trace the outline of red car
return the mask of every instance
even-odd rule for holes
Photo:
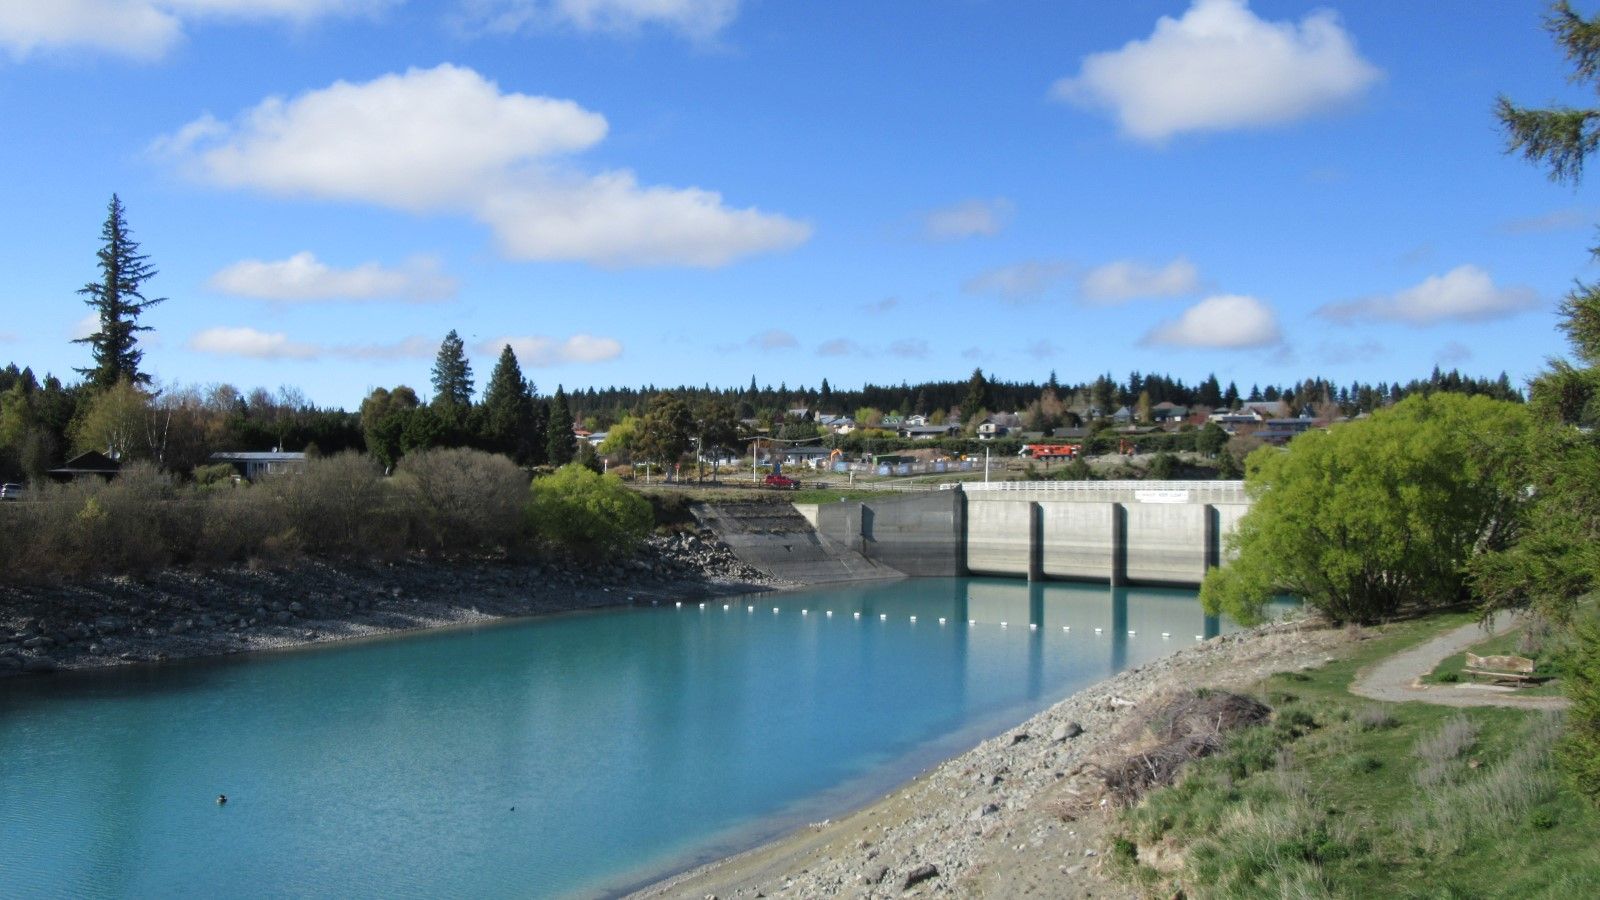
[[[774,488],[795,490],[799,490],[799,483],[796,479],[780,474],[769,474],[765,480],[765,485]]]

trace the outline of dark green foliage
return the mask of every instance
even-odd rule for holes
[[[442,341],[432,370],[432,383],[435,391],[432,406],[444,421],[453,427],[459,428],[464,424],[471,405],[471,398],[473,391],[471,367],[465,356],[464,343],[453,328]]]
[[[651,402],[648,410],[640,421],[634,447],[634,459],[653,463],[669,470],[691,447],[695,423],[692,413],[684,401],[672,394],[658,394]]]
[[[1573,704],[1567,715],[1567,730],[1557,747],[1557,755],[1567,775],[1577,789],[1592,801],[1600,804],[1600,622],[1590,619],[1575,624],[1573,645],[1566,660],[1565,673],[1566,691]]]
[[[512,457],[518,463],[526,466],[542,459],[544,433],[536,428],[539,424],[532,387],[524,378],[515,354],[507,344],[503,349],[487,385],[483,398],[480,436],[486,448]]]
[[[1147,476],[1152,479],[1159,480],[1173,479],[1177,465],[1177,459],[1171,452],[1160,452],[1152,459],[1147,471]]]
[[[91,367],[78,370],[94,388],[106,388],[124,380],[136,385],[150,382],[149,375],[139,370],[143,352],[137,348],[136,333],[151,330],[136,321],[145,310],[162,302],[165,298],[145,298],[141,291],[142,284],[157,274],[144,255],[139,254],[139,244],[132,239],[124,219],[124,210],[117,195],[113,194],[102,230],[102,246],[97,252],[101,276],[99,281],[88,283],[78,291],[88,306],[96,312],[99,321],[96,333],[73,341],[90,345],[93,362]]]
[[[1214,422],[1208,422],[1198,433],[1195,437],[1195,450],[1208,457],[1214,457],[1221,453],[1229,439],[1229,435],[1218,425]]]
[[[961,411],[962,421],[965,422],[982,410],[990,408],[990,401],[989,382],[980,368],[976,368],[968,382],[967,391],[961,402]]]
[[[557,390],[550,403],[545,439],[545,461],[550,465],[556,467],[564,466],[575,458],[576,450],[576,437],[573,430],[573,418],[567,395],[559,384]]]

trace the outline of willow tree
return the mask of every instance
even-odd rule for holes
[[[1253,505],[1228,540],[1233,562],[1206,575],[1200,597],[1209,613],[1225,612],[1239,621],[1253,621],[1276,592],[1291,592],[1335,621],[1372,622],[1407,611],[1460,602],[1469,592],[1469,565],[1483,551],[1505,549],[1515,537],[1526,492],[1520,464],[1529,419],[1524,406],[1486,398],[1441,393],[1412,397],[1367,419],[1300,435],[1284,451],[1264,447],[1249,457],[1245,484]]]
[[[135,385],[150,383],[150,376],[140,371],[143,352],[137,347],[137,332],[152,330],[138,323],[138,317],[147,309],[162,302],[166,298],[146,298],[141,290],[143,284],[157,274],[130,234],[119,197],[113,193],[102,230],[102,244],[98,252],[100,279],[88,283],[77,292],[98,317],[97,331],[73,341],[90,345],[94,366],[77,369],[94,388],[106,389],[123,380]]]

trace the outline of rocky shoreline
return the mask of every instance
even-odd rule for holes
[[[562,560],[399,561],[392,563],[336,563],[308,559],[283,567],[237,567],[207,571],[171,569],[143,578],[114,577],[73,584],[0,586],[0,677],[241,653],[497,619],[768,590],[791,586],[742,563],[710,532],[652,536],[631,559],[597,563]]]
[[[1096,768],[1127,752],[1126,733],[1142,713],[1179,691],[1196,687],[1240,688],[1275,672],[1318,666],[1356,639],[1351,632],[1297,622],[1267,626],[1207,641],[1085,689],[1009,731],[947,761],[875,803],[835,821],[814,824],[776,842],[673,877],[632,895],[637,898],[833,897],[982,896],[1136,897],[1138,893],[1102,872],[1112,809]]]

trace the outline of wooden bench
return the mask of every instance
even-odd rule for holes
[[[1535,661],[1529,658],[1511,655],[1478,656],[1469,652],[1466,656],[1465,672],[1475,676],[1482,676],[1497,680],[1513,681],[1523,683],[1534,680]]]

